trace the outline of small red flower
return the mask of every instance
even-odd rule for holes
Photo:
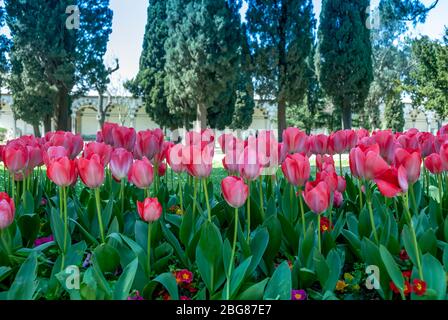
[[[183,283],[189,284],[192,282],[193,278],[193,273],[188,270],[184,269],[181,270],[177,271],[176,271],[175,275],[176,277],[176,281],[178,284]]]
[[[329,231],[334,228],[333,227],[330,223],[329,219],[325,217],[321,217],[320,229],[322,233],[326,232],[330,232]]]
[[[189,297],[185,296],[181,296],[180,299],[181,300],[191,300]]]
[[[404,261],[409,260],[409,257],[405,249],[402,249],[400,252],[400,259]]]
[[[404,295],[409,295],[411,293],[412,289],[411,285],[409,281],[405,281],[404,286],[404,292],[403,290]]]
[[[171,296],[166,292],[162,295],[163,300],[168,301],[166,300],[171,300]]]
[[[410,280],[412,273],[412,271],[410,270],[406,270],[408,271],[403,271],[402,274],[405,279]]]
[[[419,296],[421,296],[425,294],[426,293],[427,285],[425,281],[418,279],[414,279],[412,288],[414,293]]]

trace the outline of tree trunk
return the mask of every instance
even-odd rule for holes
[[[56,130],[66,131],[70,131],[69,114],[69,99],[68,92],[64,87],[60,87],[58,92],[58,96],[56,116]]]
[[[207,108],[204,103],[198,103],[197,108],[197,125],[201,130],[207,128]]]
[[[99,97],[98,114],[98,118],[100,129],[102,129],[104,125],[106,117],[106,110],[104,110],[104,105],[103,107],[104,101],[104,97],[103,93],[99,93]]]
[[[282,141],[282,136],[283,132],[286,128],[286,104],[284,99],[280,99],[278,102],[278,107],[277,105],[278,111],[277,109],[278,129],[278,137],[279,141]]]
[[[51,116],[47,116],[46,118],[45,116],[44,123],[44,133],[47,133],[52,131],[51,124]]]
[[[351,129],[352,127],[352,114],[351,105],[347,103],[345,103],[341,110],[342,112],[342,123],[343,129]]]
[[[40,131],[39,124],[33,124],[33,129],[35,138],[36,137],[41,137],[41,133]]]

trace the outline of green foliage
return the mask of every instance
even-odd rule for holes
[[[231,123],[234,109],[235,93],[239,71],[241,34],[239,14],[231,7],[227,1],[204,1],[192,0],[186,1],[172,0],[167,3],[168,36],[165,43],[166,57],[166,79],[167,103],[171,113],[194,114],[201,122],[201,126],[205,127],[208,121],[213,128],[222,128]]]
[[[370,39],[370,30],[366,27],[367,18],[366,9],[369,5],[369,0],[357,1],[341,0],[329,1],[323,1],[318,34],[319,38],[319,57],[318,61],[319,71],[319,80],[324,91],[331,99],[336,108],[341,111],[344,128],[352,128],[352,112],[363,108],[373,78],[372,71],[372,51]]]
[[[296,105],[302,102],[308,87],[306,79],[306,64],[307,58],[311,53],[315,23],[312,1],[304,0],[287,1],[283,0],[249,0],[248,5],[247,18],[252,50],[254,51],[255,77],[255,90],[258,95],[263,98],[275,99],[277,103],[277,115],[279,138],[286,126],[286,107],[292,105]]]
[[[428,110],[434,111],[442,122],[448,115],[448,93],[446,89],[448,86],[448,29],[446,29],[443,42],[430,40],[427,36],[413,42],[412,48],[413,58],[416,64],[411,73],[410,89],[414,104],[418,106],[422,105]]]
[[[403,132],[404,127],[405,123],[404,114],[404,105],[402,101],[402,97],[400,91],[393,91],[386,97],[385,104],[385,112],[384,114],[386,122],[386,127],[393,130],[395,132]]]
[[[92,0],[79,0],[75,2],[67,0],[39,1],[18,1],[6,0],[5,5],[7,16],[7,24],[11,32],[13,47],[12,58],[14,62],[11,89],[14,95],[18,96],[20,102],[15,106],[18,115],[33,124],[49,119],[49,114],[55,116],[58,130],[69,130],[70,96],[83,93],[96,85],[103,87],[109,82],[105,77],[107,73],[103,61],[103,57],[106,51],[112,23],[112,12],[109,8],[109,0],[96,1]],[[77,4],[81,13],[79,29],[66,27],[66,23],[69,18],[65,13],[67,6]],[[27,88],[24,97],[20,97],[20,83]]]

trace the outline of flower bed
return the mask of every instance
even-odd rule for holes
[[[66,132],[52,132],[41,138],[23,136],[2,146],[3,182],[0,202],[0,299],[105,299],[130,300],[279,299],[283,300],[364,299],[446,299],[448,260],[448,204],[445,190],[448,184],[448,125],[434,135],[413,129],[396,135],[390,131],[342,130],[328,135],[307,135],[296,128],[285,129],[281,144],[269,130],[243,141],[228,133],[216,138],[212,130],[187,132],[182,145],[166,141],[161,129],[138,132],[133,129],[106,123],[95,142],[84,143],[82,137]],[[213,155],[217,143],[225,155],[222,162],[228,176],[218,180],[213,178]],[[341,154],[349,153],[350,174],[342,167]],[[315,163],[310,163],[310,155],[315,155]]]

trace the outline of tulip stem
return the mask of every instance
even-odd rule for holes
[[[437,175],[438,180],[439,198],[440,204],[439,202],[441,214],[443,217],[443,201],[442,203],[443,195],[442,179],[442,175],[440,174]]]
[[[250,244],[250,240],[251,228],[250,230],[251,220],[250,200],[251,190],[251,180],[248,180],[248,189],[247,208],[247,243]]]
[[[263,197],[263,176],[260,175],[259,180],[259,194],[260,206],[260,210],[262,218],[263,222],[265,218],[264,206]]]
[[[95,195],[97,210],[98,221],[99,225],[100,231],[101,240],[103,244],[105,243],[104,230],[101,212],[100,193],[100,192],[99,188],[96,188],[95,191]]]
[[[192,207],[193,211],[193,221],[195,221],[196,204],[197,198],[197,180],[196,178],[192,178],[194,179],[194,187],[193,204],[193,209]]]
[[[125,183],[124,179],[121,179],[120,184],[120,192],[121,208],[121,217],[124,213],[124,195]]]
[[[179,179],[179,184],[178,182],[179,192],[180,206],[182,213],[184,212],[183,203],[183,190],[181,178],[180,174],[178,175]],[[173,184],[173,188],[174,190],[174,186]]]
[[[205,178],[203,178],[202,182],[204,190],[205,197],[207,209],[208,215],[208,221],[211,222],[212,222],[211,214],[211,210],[209,200],[207,185],[207,182]]]
[[[320,254],[321,252],[321,218],[320,214],[317,215],[318,223],[318,248]]]
[[[379,244],[379,240],[376,229],[375,225],[374,216],[371,200],[371,193],[370,186],[366,185],[366,202],[368,207],[371,226],[375,241],[376,241],[376,244]]]
[[[363,207],[362,190],[362,184],[361,180],[357,181],[360,183],[358,183],[359,189],[359,200],[360,210],[359,212],[361,213]]]
[[[229,265],[227,279],[227,287],[226,294],[227,300],[230,300],[230,282],[234,260],[236,249],[237,236],[238,222],[238,208],[235,208],[234,225],[233,242],[232,247],[232,251],[230,260]]]
[[[147,262],[148,278],[150,278],[151,272],[151,234],[152,224],[150,223],[148,223],[148,230],[147,247],[147,253],[148,257],[147,258]]]
[[[63,219],[64,210],[63,205],[63,187],[59,187],[59,197],[60,213],[60,218]]]
[[[410,185],[409,188],[411,199],[414,209],[414,214],[417,214],[418,213],[418,209],[416,199],[414,190],[413,185]]]
[[[306,229],[305,222],[305,217],[303,201],[302,194],[302,189],[300,186],[298,191],[299,195],[299,197],[298,195],[300,205],[301,213],[302,222],[303,236],[305,240]]]
[[[405,208],[405,211],[410,229],[411,233],[416,256],[417,267],[418,269],[420,279],[423,280],[423,274],[422,265],[420,259],[419,249],[415,230],[409,207],[408,198],[408,192],[406,192],[403,196],[403,204]]]
[[[67,247],[68,233],[68,221],[67,202],[67,191],[66,187],[61,187],[62,189],[63,198],[64,216],[64,255],[67,251]]]

